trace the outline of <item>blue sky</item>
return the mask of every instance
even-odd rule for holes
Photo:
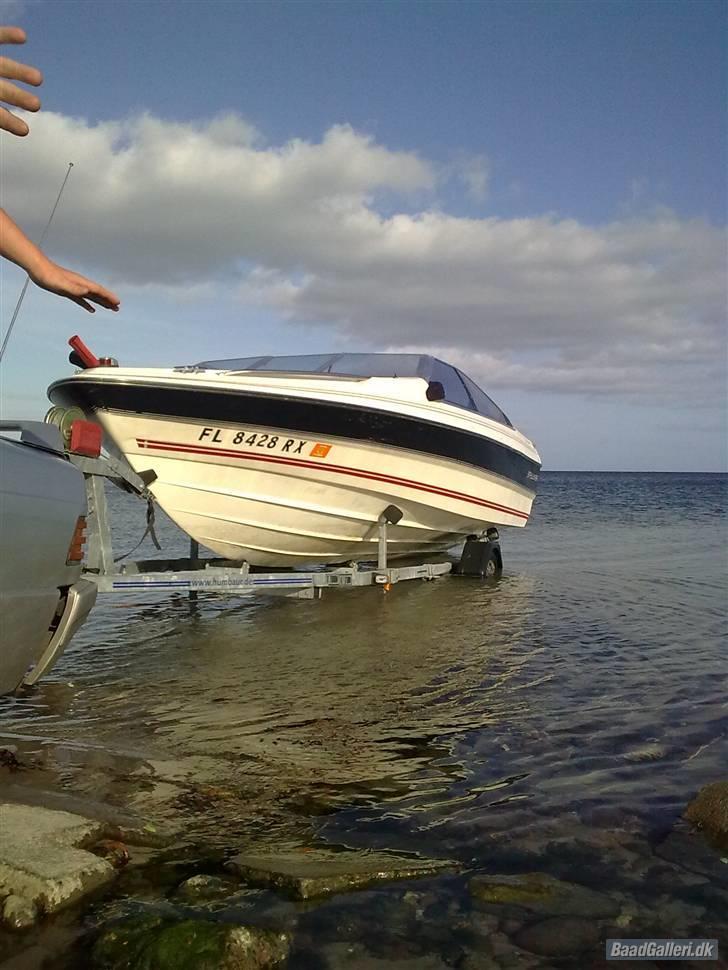
[[[25,140],[2,141],[3,205],[36,237],[63,176],[66,159],[76,165],[46,248],[54,258],[116,287],[124,303],[120,314],[90,316],[45,294],[30,290],[2,373],[3,413],[42,412],[45,384],[66,371],[64,339],[79,331],[95,349],[138,364],[164,364],[260,352],[414,348],[437,351],[467,369],[537,443],[547,468],[718,470],[726,467],[725,310],[726,132],[726,3],[703,2],[310,3],[65,3],[0,3],[4,19],[24,26],[30,38],[20,57],[44,70],[43,107]],[[6,327],[23,277],[4,267],[0,321]]]

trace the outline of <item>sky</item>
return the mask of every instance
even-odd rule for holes
[[[393,0],[374,2],[166,2],[0,0],[0,20],[25,27],[29,43],[3,52],[43,70],[42,111],[27,118],[32,130],[25,140],[0,133],[0,202],[35,240],[43,230],[69,161],[75,164],[44,248],[52,258],[115,289],[123,299],[121,312],[91,314],[30,286],[0,373],[2,416],[41,417],[48,383],[70,372],[65,340],[78,332],[94,351],[136,366],[163,366],[252,354],[401,349],[436,353],[473,377],[537,445],[547,469],[718,471],[728,468],[726,290],[728,3],[703,0],[440,2]],[[7,262],[0,266],[0,330],[8,324],[25,277]]]

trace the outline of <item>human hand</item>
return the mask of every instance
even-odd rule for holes
[[[35,86],[41,85],[43,80],[41,72],[35,68],[5,57],[0,57],[0,101],[33,112],[38,111],[41,104],[37,96],[19,87],[10,81],[18,81]],[[18,136],[26,136],[29,131],[28,124],[0,104],[0,128]],[[26,34],[20,27],[0,26],[0,43],[23,44],[26,40]]]
[[[90,303],[95,303],[104,308],[117,311],[120,305],[120,300],[113,292],[94,282],[72,271],[62,267],[46,258],[28,274],[36,285],[48,291],[68,298],[91,313],[95,312],[95,308]]]

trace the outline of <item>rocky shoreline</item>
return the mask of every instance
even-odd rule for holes
[[[728,780],[703,787],[671,830],[654,837],[636,819],[603,817],[599,826],[576,823],[552,839],[546,857],[523,851],[509,872],[470,867],[461,860],[420,858],[411,854],[337,846],[248,844],[224,849],[188,842],[184,833],[101,804],[92,805],[62,794],[6,785],[14,800],[0,802],[0,966],[5,970],[83,970],[262,970],[279,966],[334,970],[342,968],[420,970],[559,967],[605,968],[604,941],[610,937],[718,938],[725,962],[728,952]],[[14,754],[6,750],[0,759],[8,775]],[[568,873],[554,870],[552,858],[561,858]],[[604,857],[601,880],[598,852]]]

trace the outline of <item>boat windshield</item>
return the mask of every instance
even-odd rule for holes
[[[195,365],[207,369],[235,371],[242,370],[268,371],[312,374],[316,373],[360,377],[422,377],[427,379],[433,358],[419,354],[353,353],[255,357],[208,361]]]
[[[195,365],[201,368],[220,371],[250,371],[307,374],[326,374],[351,377],[420,378],[441,383],[445,393],[444,400],[448,403],[473,411],[500,423],[512,426],[508,418],[476,383],[450,364],[429,355],[372,353],[339,353],[284,356],[262,356],[205,361]]]

